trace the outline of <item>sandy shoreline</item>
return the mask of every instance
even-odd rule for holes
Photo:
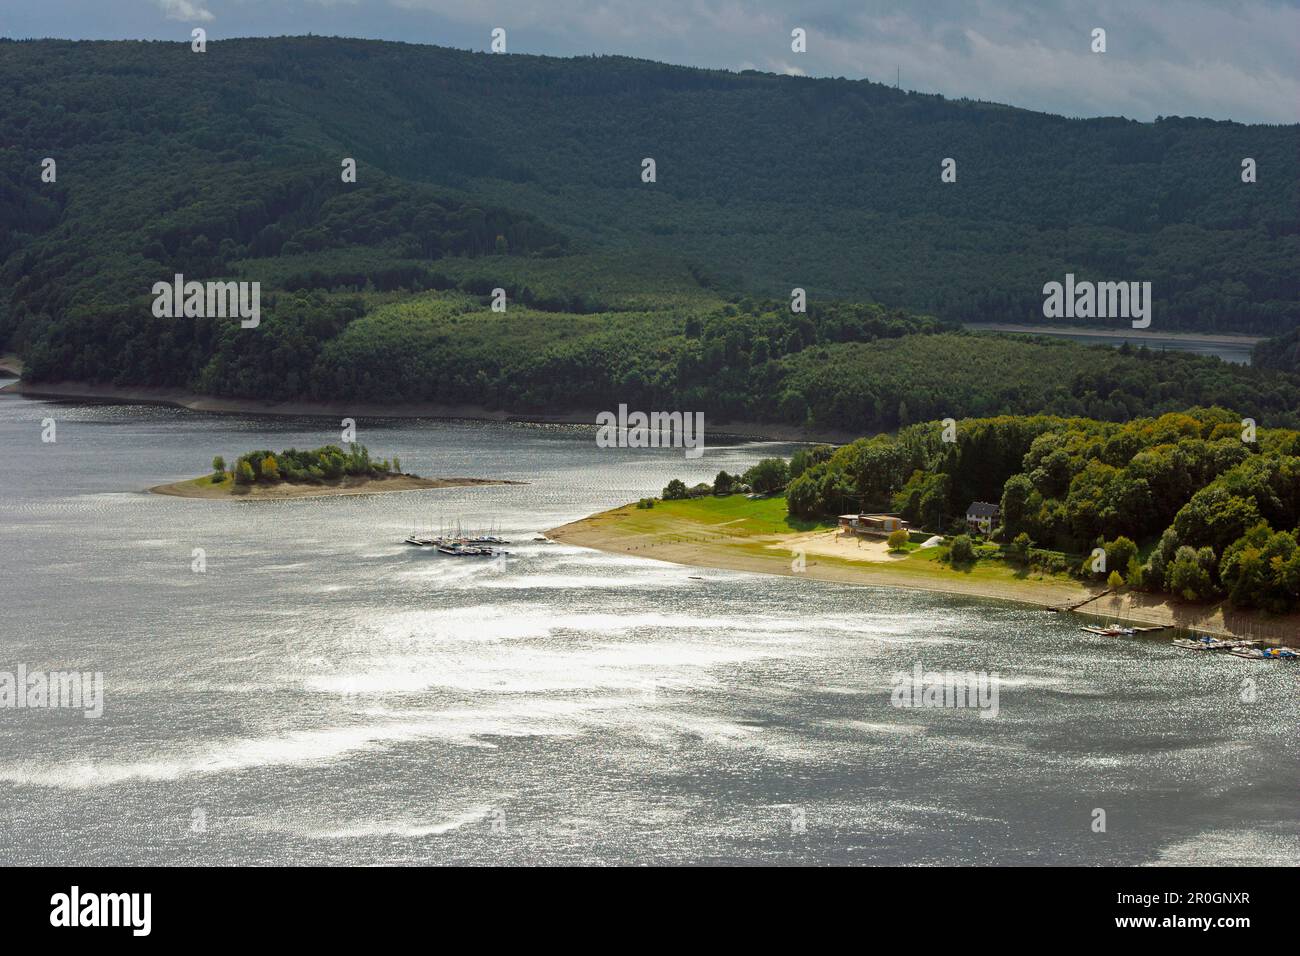
[[[842,539],[824,543],[828,533],[734,537],[717,525],[675,526],[663,533],[647,534],[628,529],[621,521],[636,511],[631,504],[548,530],[545,536],[561,543],[691,566],[807,578],[830,582],[915,589],[961,596],[1000,599],[1049,609],[1088,600],[1079,610],[1079,624],[1093,623],[1086,615],[1111,621],[1172,627],[1209,634],[1259,638],[1271,644],[1300,645],[1300,614],[1275,619],[1222,605],[1186,605],[1171,601],[1167,596],[1137,593],[1107,594],[1069,579],[1033,580],[987,580],[952,571],[924,575],[895,564],[881,544]],[[798,573],[791,568],[791,547],[800,546],[806,555],[806,568]]]
[[[791,543],[805,535],[767,536],[749,539],[756,547],[738,548],[734,538],[701,527],[697,532],[675,531],[670,535],[652,536],[627,533],[619,528],[617,519],[626,509],[614,509],[545,532],[546,536],[557,542],[685,565],[797,577],[842,583],[909,588],[961,595],[999,598],[1048,607],[1086,599],[1092,592],[1081,584],[1032,582],[988,582],[964,580],[954,573],[952,581],[937,580],[890,568],[888,558],[881,559],[880,548],[868,546],[870,555],[861,557],[861,568],[817,559],[829,556],[822,550],[807,550],[806,570],[795,572],[791,565]]]
[[[163,495],[210,500],[284,500],[315,497],[363,495],[414,491],[439,488],[490,485],[524,484],[524,482],[475,478],[423,478],[407,475],[393,477],[365,479],[349,476],[336,483],[322,485],[281,482],[232,488],[231,483],[213,484],[207,476],[151,487],[148,492]]]
[[[572,411],[552,414],[493,409],[471,404],[406,403],[386,404],[360,402],[270,401],[220,398],[174,389],[135,387],[127,388],[78,382],[34,383],[19,381],[4,386],[0,391],[32,398],[97,401],[124,404],[153,404],[181,407],[200,412],[302,417],[428,418],[595,426],[598,409]],[[825,431],[810,433],[800,428],[770,423],[738,421],[716,422],[706,419],[706,429],[716,435],[775,441],[847,443],[861,436],[841,432]]]

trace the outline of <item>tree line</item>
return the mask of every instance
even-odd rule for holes
[[[894,510],[916,526],[937,532],[964,533],[966,505],[978,499],[1000,503],[1000,523],[991,536],[1014,557],[1052,570],[1105,578],[1115,585],[1170,594],[1190,602],[1227,597],[1234,605],[1284,613],[1300,607],[1300,433],[1292,429],[1254,428],[1239,415],[1220,408],[1197,408],[1119,423],[1041,415],[961,420],[946,437],[943,422],[924,423],[834,448],[823,446],[799,453],[792,461],[787,498],[789,513],[804,518],[829,516],[851,508]]]
[[[369,477],[384,477],[403,474],[399,458],[373,460],[366,445],[351,442],[347,450],[332,444],[309,450],[286,449],[276,453],[268,449],[254,450],[240,455],[229,469],[223,456],[214,456],[212,463],[212,482],[217,483],[232,477],[236,485],[285,482],[317,484],[340,480],[346,476]]]

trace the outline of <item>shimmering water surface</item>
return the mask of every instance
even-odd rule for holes
[[[270,503],[198,502],[143,493],[147,486],[199,474],[213,455],[337,441],[333,421],[227,417],[154,407],[59,404],[0,396],[0,669],[103,671],[106,685],[103,718],[53,710],[0,710],[0,863],[657,863],[708,862],[933,864],[1294,863],[1300,855],[1297,667],[1174,651],[1163,638],[1113,642],[1080,633],[1076,622],[1009,604],[681,567],[533,541],[534,533],[660,489],[669,478],[710,479],[790,446],[730,443],[691,463],[672,451],[598,450],[588,428],[458,422],[360,421],[359,440],[421,474],[491,476],[529,481],[521,485]],[[892,676],[921,662],[926,669],[997,672],[1001,679],[1000,714],[891,707]],[[515,542],[506,568],[418,551],[400,542],[413,526],[453,520],[496,527]],[[40,443],[42,418],[57,419],[57,443]],[[192,549],[206,550],[207,573],[191,571]],[[1106,810],[1106,833],[1092,832],[1095,808]]]

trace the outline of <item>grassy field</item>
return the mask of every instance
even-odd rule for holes
[[[224,472],[221,480],[213,482],[211,474],[181,482],[174,483],[176,487],[190,493],[197,494],[201,493],[206,496],[210,496],[214,493],[230,494],[234,492],[235,486],[232,472]]]
[[[743,494],[722,497],[709,496],[698,498],[671,501],[655,500],[654,508],[642,509],[631,506],[608,513],[622,515],[618,524],[632,532],[670,531],[675,528],[697,533],[701,528],[725,529],[728,535],[745,536],[800,533],[836,526],[834,521],[808,521],[789,516],[783,496],[749,500]]]

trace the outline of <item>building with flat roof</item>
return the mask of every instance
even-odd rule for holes
[[[841,533],[864,535],[887,535],[898,530],[908,530],[908,523],[897,516],[877,514],[851,514],[839,516],[838,520]]]

